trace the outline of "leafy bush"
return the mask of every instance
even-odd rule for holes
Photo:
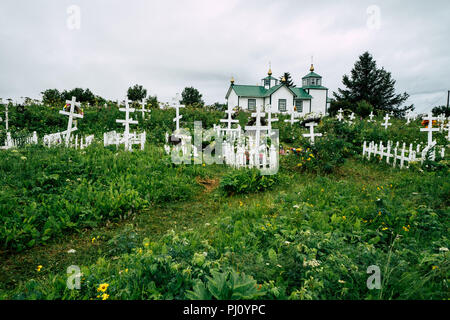
[[[234,170],[227,174],[223,176],[220,185],[220,189],[228,195],[249,193],[262,191],[270,188],[278,182],[278,175],[261,175],[260,171],[256,169],[240,169],[238,170]]]

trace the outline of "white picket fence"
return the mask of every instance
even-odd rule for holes
[[[262,171],[267,170],[267,171],[271,170],[272,171],[278,168],[279,154],[277,149],[273,143],[269,148],[266,144],[256,145],[255,139],[252,135],[246,136],[242,134],[238,134],[240,138],[236,140],[228,139],[222,141],[221,152],[218,156],[222,158],[223,163],[237,169],[242,168],[256,168]],[[177,145],[172,147],[173,149],[168,145],[168,133],[166,136],[166,143],[164,147],[166,154],[170,154],[174,151],[185,159],[189,159],[192,157],[197,157],[199,153],[196,146],[192,145],[192,137],[185,135],[176,135],[182,141]]]
[[[94,140],[94,135],[90,135],[85,137],[78,138],[80,136],[76,135],[70,137],[70,141],[67,147],[71,147],[77,149],[83,149],[91,145]],[[43,138],[43,142],[44,146],[49,147],[57,146],[62,144],[63,142],[65,143],[66,132],[60,132],[56,133],[50,134],[44,136]]]
[[[24,139],[13,139],[10,132],[7,132],[6,137],[5,145],[4,146],[0,146],[0,149],[6,150],[11,148],[15,148],[21,145],[25,145],[38,144],[38,137],[36,131],[34,131],[32,135],[29,136]]]
[[[144,131],[143,133],[137,134],[136,132],[128,134],[128,144],[125,143],[125,138],[126,139],[124,134],[118,133],[115,131],[109,131],[111,132],[104,133],[104,146],[112,145],[116,145],[117,147],[121,144],[128,145],[128,150],[131,151],[133,145],[140,145],[140,150],[144,150],[145,146],[146,138],[146,132]]]
[[[409,148],[406,147],[406,143],[403,143],[401,147],[399,141],[394,145],[392,141],[388,141],[386,145],[383,145],[383,142],[376,143],[373,141],[368,143],[364,140],[363,149],[363,156],[369,160],[373,157],[378,157],[381,163],[385,159],[386,163],[394,167],[398,166],[402,169],[405,168],[409,168],[409,164],[412,162],[418,162],[423,163],[429,154],[430,160],[435,160],[436,156],[436,150],[439,146],[436,146],[436,141],[434,141],[421,150],[421,145],[419,144],[414,149],[413,144],[409,144]],[[441,147],[440,154],[442,158],[445,156],[445,148]]]

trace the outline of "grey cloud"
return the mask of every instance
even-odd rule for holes
[[[341,86],[342,75],[349,73],[358,55],[367,50],[373,54],[379,65],[392,72],[399,92],[405,91],[411,94],[410,103],[415,103],[418,111],[427,110],[435,104],[444,104],[450,80],[448,69],[450,45],[448,41],[450,6],[447,1],[424,2],[420,1],[309,1],[212,1],[206,0],[184,1],[89,1],[85,0],[59,1],[24,1],[2,0],[0,6],[0,98],[28,96],[39,97],[39,93],[46,88],[71,88],[77,86],[88,87],[95,92],[110,99],[122,98],[130,84],[141,83],[152,93],[166,101],[186,86],[195,86],[201,91],[206,102],[223,101],[231,76],[235,77],[236,83],[255,84],[266,74],[270,60],[275,77],[286,71],[291,72],[297,84],[307,71],[313,54],[316,69],[324,78],[324,84],[334,91]],[[67,9],[72,3],[81,7],[81,30],[70,31],[66,26]],[[369,5],[378,5],[381,11],[381,30],[369,30],[366,25],[367,17],[366,10]]]

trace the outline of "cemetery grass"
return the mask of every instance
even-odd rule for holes
[[[0,298],[27,299],[101,299],[106,297],[96,289],[103,283],[108,283],[107,295],[109,299],[228,299],[232,298],[269,299],[448,299],[447,281],[449,276],[448,251],[439,249],[448,248],[448,217],[449,181],[447,173],[403,171],[381,165],[350,159],[331,174],[323,175],[291,169],[281,169],[279,182],[272,189],[257,193],[238,194],[229,196],[215,186],[230,169],[217,166],[198,167],[196,183],[203,181],[207,188],[202,188],[192,197],[179,201],[162,203],[155,207],[140,209],[139,214],[127,217],[122,221],[88,229],[66,238],[10,256],[1,266],[13,280],[0,291]],[[73,264],[82,266],[82,290],[67,290],[65,268]],[[383,290],[368,290],[366,284],[368,265],[378,265],[383,273]],[[66,252],[71,248],[77,249],[73,255]],[[35,269],[38,264],[43,266],[40,272]],[[240,284],[238,290],[232,284]]]

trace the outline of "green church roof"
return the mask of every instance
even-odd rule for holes
[[[312,89],[323,90],[327,90],[329,89],[325,87],[320,85],[309,85],[307,86],[302,86],[303,89]]]
[[[264,86],[242,85],[232,85],[229,90],[227,94],[226,98],[228,98],[229,92],[233,89],[237,95],[243,97],[250,97],[263,98],[268,97],[271,95],[281,87],[285,84],[280,84],[265,90]],[[303,88],[291,87],[286,87],[299,99],[312,99],[312,96],[305,92]]]
[[[303,77],[302,79],[309,78],[322,78],[321,76],[313,72],[310,72],[310,73]]]
[[[291,91],[293,91],[296,96],[297,99],[312,99],[312,96],[307,93],[303,88],[291,87]]]
[[[267,90],[263,87],[262,86],[246,85],[233,85],[232,88],[236,93],[238,96],[253,97],[264,97],[265,94]]]

